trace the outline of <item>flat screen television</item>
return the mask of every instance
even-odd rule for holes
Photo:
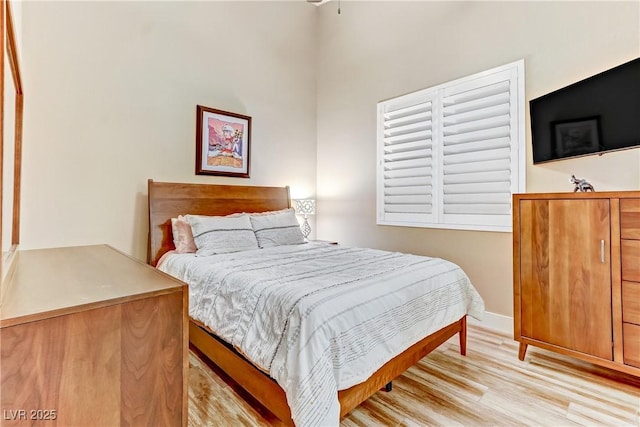
[[[563,159],[631,148],[640,146],[640,58],[631,61],[537,98],[530,101],[530,110],[533,156],[533,164]]]

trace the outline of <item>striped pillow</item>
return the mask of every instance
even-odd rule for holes
[[[244,214],[224,217],[218,216],[211,216],[189,215],[185,216],[191,226],[197,251],[197,256],[205,256],[249,250],[254,249],[259,249],[258,244],[248,215]]]
[[[258,245],[262,248],[284,245],[301,244],[306,242],[301,230],[293,208],[283,210],[249,215],[251,223],[257,239]]]

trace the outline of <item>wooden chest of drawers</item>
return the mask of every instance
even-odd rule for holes
[[[5,426],[154,426],[187,426],[188,298],[186,285],[105,245],[48,249],[18,252],[14,273],[8,280],[7,290],[0,317],[1,424]]]
[[[620,220],[621,254],[622,302],[623,337],[623,353],[624,363],[633,366],[640,368],[640,198],[620,200]]]
[[[529,344],[575,357],[586,361],[640,377],[640,192],[624,192],[559,193],[517,194],[513,196],[514,302],[514,338],[520,342],[519,359],[524,359]]]

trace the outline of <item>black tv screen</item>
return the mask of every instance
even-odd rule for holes
[[[534,164],[550,161],[636,147],[640,145],[640,58],[636,59],[530,101],[530,113]]]

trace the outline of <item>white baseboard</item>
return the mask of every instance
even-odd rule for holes
[[[469,324],[492,330],[506,334],[513,337],[513,319],[512,317],[485,311],[483,320],[479,321],[474,318],[470,316],[467,317]]]

